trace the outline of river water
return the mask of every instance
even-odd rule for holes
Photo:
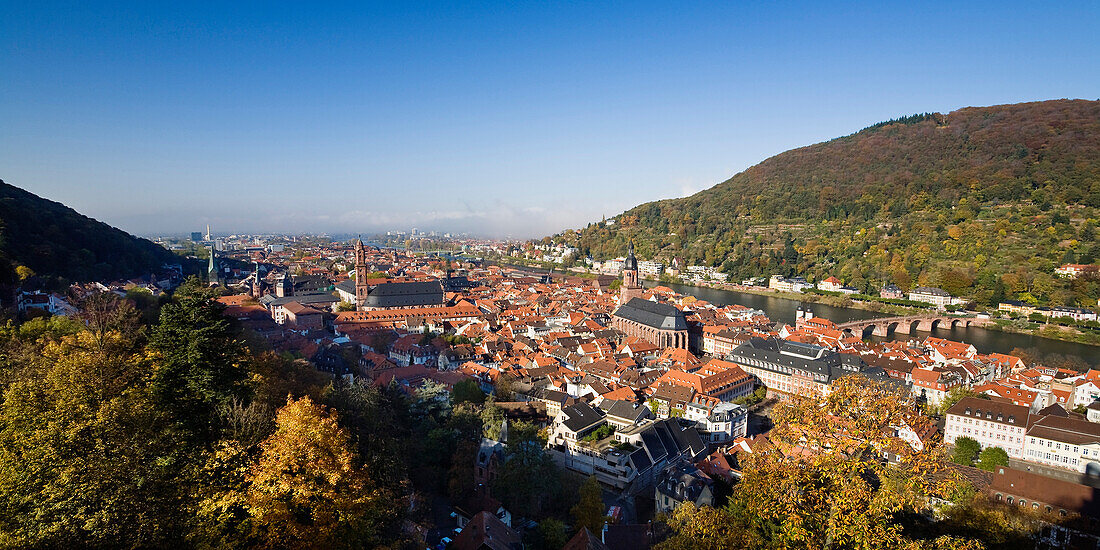
[[[1045,355],[1055,353],[1067,356],[1076,356],[1093,366],[1100,365],[1100,347],[1043,338],[1032,335],[1001,332],[978,327],[954,328],[938,328],[932,332],[916,332],[912,335],[890,335],[889,340],[906,340],[912,338],[922,338],[930,335],[973,344],[980,353],[1008,353],[1014,348],[1035,348]],[[795,314],[800,302],[783,298],[687,285],[660,283],[682,294],[691,295],[717,305],[737,304],[764,311],[772,321],[794,325]],[[818,304],[806,304],[808,308],[817,316],[839,323],[890,316],[886,314],[851,308],[841,308]],[[659,283],[645,282],[646,286],[652,287]],[[883,339],[878,337],[872,337],[873,341]]]

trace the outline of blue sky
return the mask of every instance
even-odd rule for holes
[[[611,216],[642,202],[694,193],[784,150],[847,134],[881,120],[919,112],[1057,98],[1100,99],[1100,3],[954,3],[702,3],[359,3],[273,7],[264,3],[138,3],[97,5],[0,1],[0,179],[132,232],[147,235],[198,230],[210,222],[218,232],[362,232],[413,227],[521,237],[539,236]]]

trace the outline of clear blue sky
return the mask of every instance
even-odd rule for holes
[[[875,122],[917,112],[1067,97],[1100,98],[1100,2],[874,3],[833,6],[781,2],[690,4],[675,2],[426,4],[407,2],[273,8],[261,2],[140,2],[102,6],[2,1],[0,11],[0,178],[139,235],[198,230],[210,222],[218,232],[359,232],[412,227],[531,237],[579,226],[650,200],[689,195],[783,150],[850,133]]]

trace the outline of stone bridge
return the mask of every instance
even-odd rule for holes
[[[910,334],[916,331],[930,332],[938,327],[946,327],[950,328],[975,326],[987,324],[988,320],[973,317],[955,316],[939,314],[914,315],[853,321],[836,325],[840,330],[865,337],[869,332],[876,336],[887,337],[892,330],[896,334]]]

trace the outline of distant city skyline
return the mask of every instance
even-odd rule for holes
[[[408,228],[486,236],[537,237],[595,222],[647,201],[685,196],[714,185],[774,154],[858,131],[879,121],[921,112],[1059,98],[1100,98],[1100,5],[1093,2],[821,6],[816,4],[755,5],[641,3],[561,6],[541,4],[416,4],[251,7],[237,4],[95,6],[8,2],[0,26],[6,46],[0,56],[0,179],[137,235],[186,234],[206,228],[234,233],[374,233]]]

